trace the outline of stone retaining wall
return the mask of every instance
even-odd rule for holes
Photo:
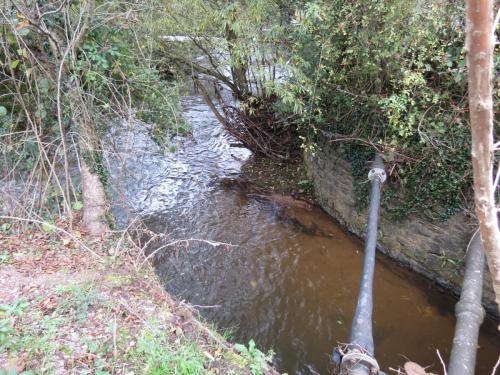
[[[395,221],[389,219],[382,209],[381,213],[378,249],[382,252],[458,295],[460,291],[463,274],[463,262],[456,264],[456,260],[464,260],[466,247],[475,229],[469,219],[462,213],[457,214],[445,222],[432,222],[424,217],[412,216],[403,220]],[[308,174],[314,185],[318,201],[322,208],[350,231],[360,237],[364,237],[367,217],[367,210],[358,210],[353,189],[354,180],[349,163],[339,157],[335,148],[329,144],[325,144],[313,155],[309,153],[305,155],[305,162],[308,170]],[[486,274],[483,302],[488,311],[498,316],[489,274]]]

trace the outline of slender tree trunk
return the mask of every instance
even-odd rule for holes
[[[238,91],[237,93],[238,99],[245,99],[250,93],[249,86],[247,78],[247,61],[242,61],[239,57],[235,56],[234,48],[233,44],[237,41],[237,36],[228,24],[226,27],[226,39],[228,43],[228,48],[232,63],[231,64],[231,73],[233,80],[234,85],[237,87]]]
[[[495,200],[495,190],[493,174],[495,160],[494,158],[493,116],[492,77],[494,44],[493,23],[493,0],[467,0],[467,37],[466,41],[468,74],[469,105],[472,141],[472,160],[475,204],[481,237],[483,242],[491,275],[497,303],[500,307],[500,233]]]
[[[104,185],[98,171],[103,170],[100,159],[100,152],[99,141],[94,120],[89,112],[85,101],[77,82],[73,82],[70,86],[68,91],[73,119],[74,124],[78,127],[79,137],[79,146],[81,158],[80,162],[81,168],[83,208],[83,216],[82,220],[84,228],[88,231],[91,236],[101,236],[108,228],[108,208],[105,189]]]
[[[100,143],[97,134],[96,124],[89,107],[78,78],[73,81],[69,84],[68,91],[73,119],[73,123],[77,126],[79,135],[78,140],[81,158],[80,164],[81,168],[83,208],[83,216],[82,221],[85,228],[91,236],[101,236],[109,228],[108,223],[108,207],[105,189],[100,173],[105,172],[101,162],[101,156]],[[95,0],[83,0],[82,5],[85,9],[82,27],[78,31],[69,45],[71,49],[70,57],[72,66],[76,66],[77,50],[82,41],[89,31],[90,27],[90,23],[94,13],[95,5]]]
[[[101,236],[108,229],[107,218],[107,211],[106,196],[104,186],[98,174],[92,173],[86,161],[82,158],[81,164],[82,190],[83,202],[84,206],[83,211],[83,217],[82,221],[85,228],[91,236]]]

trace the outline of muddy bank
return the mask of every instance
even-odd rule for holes
[[[312,182],[308,179],[307,172],[302,157],[296,157],[285,162],[275,160],[265,157],[253,155],[241,168],[241,175],[242,179],[249,181],[254,185],[266,191],[278,194],[290,196],[313,203],[314,201],[314,191]]]
[[[293,224],[297,229],[306,233],[312,236],[318,236],[333,237],[338,228],[331,219],[312,199],[310,195],[303,192],[300,186],[295,183],[296,181],[292,179],[287,182],[286,187],[276,187],[275,182],[266,182],[265,172],[267,176],[270,170],[266,170],[261,176],[257,184],[247,178],[247,175],[237,178],[223,178],[219,182],[224,189],[236,191],[239,195],[265,203],[275,208],[279,220]]]

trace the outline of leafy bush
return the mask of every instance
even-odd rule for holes
[[[342,155],[351,161],[372,158],[365,150],[377,150],[383,154],[392,183],[386,191],[386,203],[398,198],[399,203],[388,208],[396,214],[406,214],[423,210],[431,216],[445,218],[462,207],[469,197],[471,184],[470,147],[467,106],[464,40],[465,26],[463,5],[450,1],[429,2],[398,0],[383,0],[349,2],[334,0],[308,2],[296,16],[288,42],[291,49],[291,80],[275,90],[281,98],[282,109],[301,115],[305,145],[313,148],[320,134],[342,144]]]
[[[13,216],[36,212],[42,216],[60,212],[60,207],[69,212],[71,205],[66,201],[78,199],[77,185],[70,182],[69,164],[81,157],[89,167],[91,173],[98,174],[105,184],[107,173],[102,162],[100,139],[110,124],[133,115],[152,124],[154,139],[160,144],[169,133],[187,132],[186,124],[179,120],[179,96],[176,84],[161,80],[152,56],[151,21],[163,7],[153,0],[125,6],[121,2],[95,0],[66,3],[44,14],[42,27],[37,26],[38,18],[31,20],[30,3],[18,6],[7,1],[0,19],[0,74],[2,78],[0,82],[0,168],[3,181],[26,181],[23,187],[7,192],[22,204],[9,207]],[[89,13],[88,25],[79,18]],[[47,9],[53,6],[45,3]]]
[[[96,110],[110,117],[115,116],[118,108],[124,112],[119,115],[125,118],[130,114],[125,112],[133,109],[135,115],[139,119],[154,125],[153,130],[155,141],[162,142],[169,131],[185,133],[188,129],[186,125],[180,118],[179,96],[177,84],[173,82],[167,82],[161,79],[154,60],[141,55],[140,51],[141,47],[137,44],[136,37],[137,30],[131,30],[123,25],[110,24],[103,25],[90,34],[81,48],[77,68],[78,74],[84,77],[85,84],[84,89],[95,96]]]

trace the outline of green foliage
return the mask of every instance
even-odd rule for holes
[[[126,113],[132,108],[137,118],[155,125],[157,139],[164,137],[168,131],[181,132],[187,132],[185,124],[178,119],[179,106],[177,85],[162,80],[153,60],[146,58],[140,54],[140,47],[133,38],[137,38],[136,31],[128,28],[118,28],[113,24],[101,26],[93,31],[82,46],[75,73],[82,77],[85,90],[92,93],[96,99],[95,110],[112,117],[120,107],[121,114],[125,118],[130,114]]]
[[[72,209],[76,211],[78,211],[82,209],[83,207],[83,203],[80,201],[74,201],[72,204]]]
[[[0,305],[0,349],[4,349],[14,344],[16,340],[15,335],[16,332],[14,328],[13,323],[14,319],[21,316],[28,305],[27,301],[23,299],[17,299],[10,304],[4,305]]]
[[[268,95],[268,86],[272,86],[277,78],[276,64],[283,49],[281,39],[285,24],[296,1],[287,2],[263,0],[226,0],[218,2],[212,2],[204,0],[165,0],[167,15],[155,21],[156,35],[162,36],[167,35],[173,36],[180,35],[192,37],[193,42],[165,43],[158,53],[165,66],[169,67],[170,71],[188,75],[199,73],[210,76],[227,85],[236,97],[244,101],[253,96],[264,97]],[[204,58],[204,63],[199,63],[200,57]]]
[[[254,375],[262,375],[270,362],[271,362],[274,356],[274,351],[269,351],[266,355],[258,349],[254,341],[250,340],[247,347],[242,344],[235,344],[234,347],[238,352],[250,362],[250,369]]]
[[[6,233],[11,229],[12,224],[10,222],[6,222],[0,225],[0,231]]]
[[[47,233],[51,233],[56,231],[56,229],[55,224],[53,220],[47,220],[43,222],[41,228],[43,232]]]
[[[138,340],[137,346],[131,354],[132,358],[135,358],[137,364],[146,363],[147,374],[152,375],[176,374],[183,375],[196,375],[208,373],[204,366],[205,360],[203,354],[198,346],[191,342],[182,343],[176,347],[170,344],[166,335],[160,330],[153,329],[149,330],[144,330]],[[151,322],[150,326],[157,328],[156,322]]]
[[[314,191],[314,187],[313,182],[308,179],[304,179],[297,182],[298,186],[306,193],[311,193]]]
[[[391,185],[386,194],[386,207],[396,215],[425,211],[429,216],[444,218],[461,208],[469,195],[471,183],[470,138],[468,126],[464,43],[464,10],[462,6],[444,0],[430,3],[403,0],[346,2],[336,0],[308,2],[297,15],[288,41],[291,49],[290,80],[276,88],[283,110],[300,115],[306,144],[315,143],[319,136],[324,132],[348,145],[340,151],[347,159],[356,161],[355,170],[369,160],[375,148],[381,150],[391,176]]]
[[[1,253],[0,254],[0,264],[9,264],[11,262],[11,258],[10,253],[6,250],[5,250]]]
[[[142,120],[150,123],[154,139],[160,144],[170,135],[189,131],[186,124],[179,120],[179,96],[177,84],[163,80],[157,69],[157,62],[152,57],[151,21],[163,8],[154,0],[150,0],[125,7],[123,3],[96,0],[92,15],[74,51],[65,44],[77,35],[77,29],[90,1],[73,1],[70,6],[60,7],[46,14],[43,20],[52,37],[27,19],[32,15],[18,10],[8,2],[1,17],[0,32],[4,42],[0,51],[0,95],[2,99],[0,109],[0,169],[11,179],[27,178],[31,183],[26,185],[26,196],[32,197],[26,212],[36,210],[43,216],[60,210],[63,199],[64,182],[56,181],[61,176],[53,170],[62,168],[64,157],[61,138],[64,133],[70,164],[76,163],[76,158],[82,155],[88,159],[92,171],[96,171],[104,182],[108,177],[102,162],[100,141],[110,125],[120,124],[122,120]],[[57,102],[58,87],[61,94]]]

